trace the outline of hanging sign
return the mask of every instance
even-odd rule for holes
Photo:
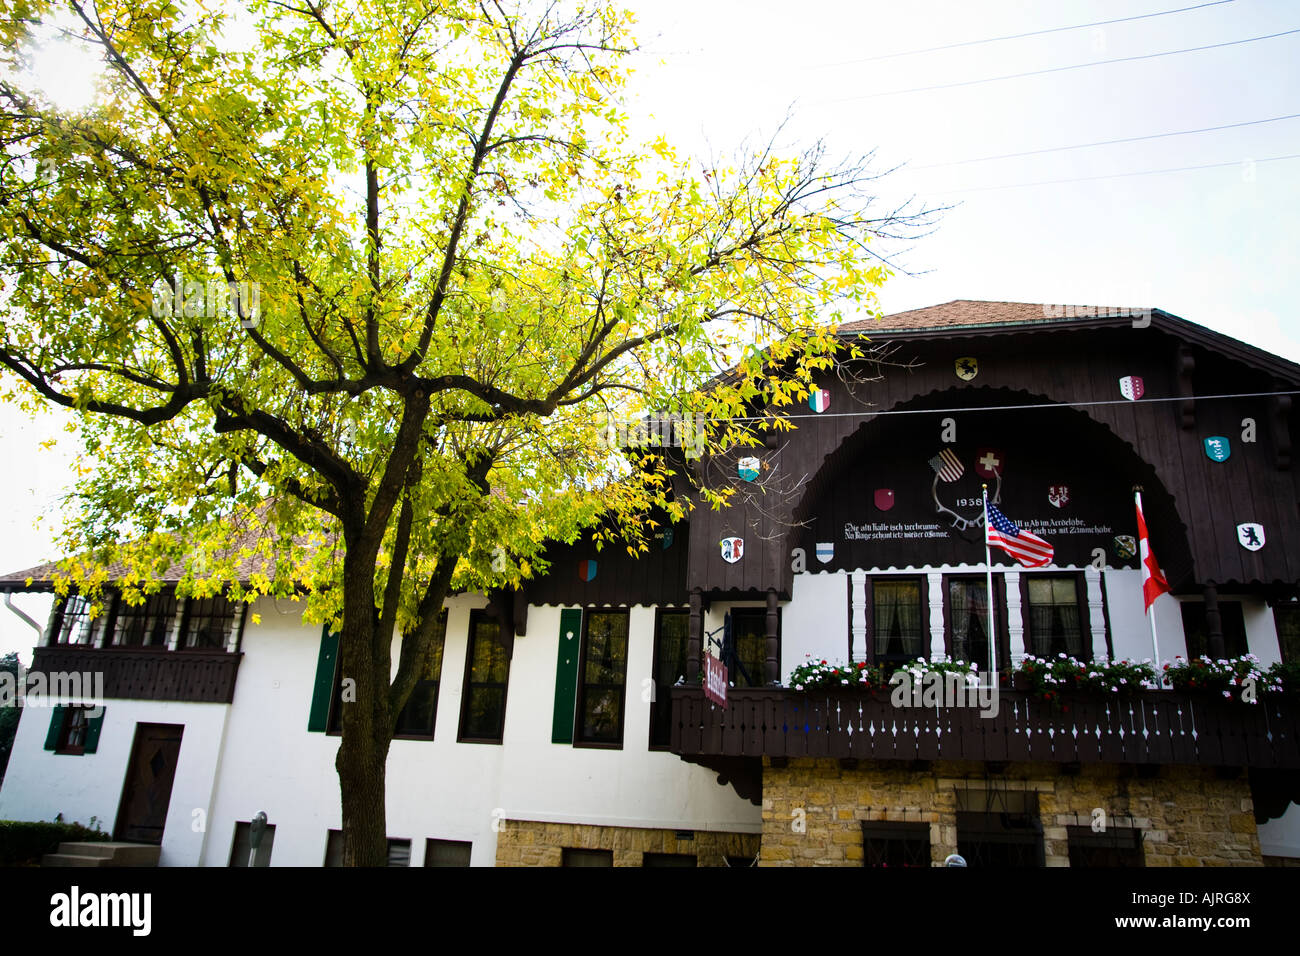
[[[704,689],[706,698],[721,707],[727,708],[727,696],[728,674],[725,664],[718,658],[710,654],[705,654],[705,676]]]

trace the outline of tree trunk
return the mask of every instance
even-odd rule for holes
[[[391,637],[386,642],[378,632],[374,600],[373,567],[345,556],[343,625],[340,643],[340,663],[342,679],[342,738],[336,760],[341,795],[344,866],[385,866],[387,862],[386,804],[386,764],[391,738],[388,703]]]

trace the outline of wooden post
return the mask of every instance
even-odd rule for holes
[[[1223,638],[1221,615],[1219,608],[1217,596],[1217,586],[1212,582],[1207,582],[1204,588],[1205,615],[1210,657],[1216,661],[1225,657],[1225,650]]]
[[[686,666],[686,681],[688,686],[695,687],[698,681],[700,673],[703,619],[702,614],[702,589],[694,588],[689,593],[689,612]]]
[[[779,617],[777,592],[773,589],[768,589],[766,597],[766,621],[765,638],[766,652],[764,684],[770,685],[780,682],[779,640]]]

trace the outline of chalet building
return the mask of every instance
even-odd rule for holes
[[[1000,691],[995,714],[959,706],[895,706],[889,695],[792,687],[791,672],[809,660],[899,665],[919,658],[988,661],[990,636],[1003,672],[1029,656],[1140,660],[1156,656],[1143,598],[1133,491],[1140,488],[1152,547],[1172,589],[1153,604],[1160,657],[1256,655],[1263,665],[1300,659],[1300,474],[1292,462],[1300,366],[1161,311],[1069,309],[1018,303],[959,301],[842,328],[870,334],[874,357],[821,380],[792,430],[734,456],[682,464],[737,488],[733,506],[663,529],[642,559],[580,543],[554,549],[550,574],[515,594],[448,598],[439,652],[402,715],[388,770],[389,854],[394,865],[941,865],[954,853],[973,866],[1300,864],[1300,704],[1270,693],[1248,702],[1166,690],[1045,702],[1012,685]],[[166,589],[140,608],[118,603],[93,622],[77,595],[59,600],[34,652],[33,673],[101,673],[104,707],[87,711],[83,694],[24,714],[0,797],[0,819],[98,820],[120,840],[160,846],[161,865],[325,865],[339,860],[337,638],[301,621],[299,604],[263,598],[247,609],[218,598],[183,599]],[[1050,565],[1030,569],[995,550],[988,594],[982,486],[1004,514],[1054,547]],[[703,661],[730,638],[728,706],[712,704],[700,682]],[[3,591],[50,590],[52,566],[0,577]],[[271,829],[250,855],[249,823],[264,811]]]

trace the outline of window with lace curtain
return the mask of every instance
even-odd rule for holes
[[[952,577],[947,579],[947,608],[948,652],[953,659],[977,663],[981,674],[989,668],[989,610],[986,579],[982,577]]]
[[[1079,579],[1074,576],[1056,576],[1026,575],[1025,582],[1023,613],[1026,635],[1026,646],[1030,654],[1042,657],[1056,656],[1063,653],[1082,660],[1091,658],[1090,642],[1085,639],[1085,617],[1079,591]]]
[[[919,579],[908,578],[904,579],[876,579],[871,582],[872,621],[871,658],[874,663],[900,666],[921,657],[928,656],[929,644],[928,624],[924,622],[922,585]]]

